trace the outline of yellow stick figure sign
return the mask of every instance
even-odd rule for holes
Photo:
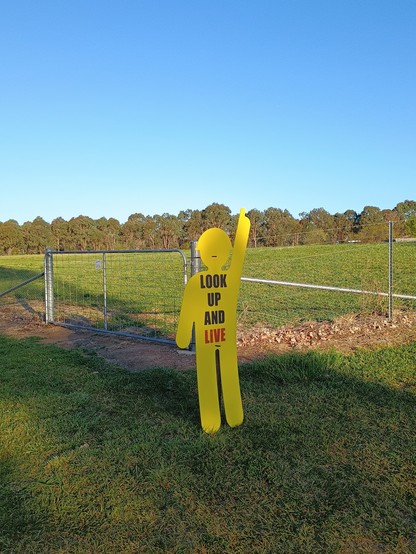
[[[220,377],[225,413],[228,424],[233,427],[240,425],[244,420],[239,381],[236,340],[236,315],[241,276],[250,227],[250,221],[245,214],[245,210],[241,208],[233,248],[227,234],[223,230],[216,228],[207,229],[200,237],[197,244],[201,259],[208,269],[192,276],[187,285],[185,291],[176,336],[176,342],[179,348],[186,348],[189,344],[193,326],[195,325],[196,363],[201,424],[206,433],[215,433],[221,425],[220,406],[217,373]],[[231,261],[228,270],[222,269],[232,253]]]

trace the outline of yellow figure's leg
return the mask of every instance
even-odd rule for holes
[[[215,354],[212,348],[206,348],[202,347],[197,348],[196,356],[197,376],[199,401],[201,424],[204,431],[208,433],[215,433],[220,428],[221,422],[220,407],[219,403],[217,378],[215,364]]]
[[[227,423],[232,427],[237,426],[242,424],[244,418],[238,372],[238,366],[236,353],[223,350],[221,353],[225,355],[221,358],[221,378],[223,397],[224,406]]]

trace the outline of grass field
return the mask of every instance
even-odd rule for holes
[[[194,371],[178,372],[156,369],[134,374],[106,364],[94,354],[39,344],[35,339],[17,340],[0,336],[0,552],[7,554],[162,553],[257,554],[406,553],[416,552],[416,344],[345,356],[334,352],[287,355],[244,366],[240,369],[245,421],[241,427],[232,429],[225,426],[213,437],[200,431]]]
[[[370,245],[354,244],[248,249],[243,274],[248,277],[343,287],[383,292],[388,292],[388,243]],[[174,336],[183,288],[183,276],[180,256],[152,255],[135,260],[132,255],[108,256],[107,281],[108,328],[119,331],[134,326],[147,326],[159,335]],[[329,320],[348,313],[388,312],[388,299],[383,297],[334,292],[243,282],[239,302],[239,320],[242,328],[260,324],[274,327],[307,320]],[[100,327],[104,325],[103,308],[104,304],[102,266],[96,255],[66,257],[68,264],[64,267],[63,256],[55,256],[55,319],[89,323]],[[393,274],[393,293],[415,295],[416,243],[395,243],[393,250],[394,269]],[[43,267],[43,256],[13,256],[0,258],[0,291],[5,289],[41,271]],[[16,298],[23,302],[35,297],[38,311],[43,301],[43,279],[16,292]],[[416,301],[404,301],[395,299],[395,307],[416,309]]]
[[[248,249],[243,276],[283,281],[359,289],[382,292],[388,292],[388,243],[370,245],[350,244],[324,245],[302,247],[267,249]],[[377,311],[388,312],[388,298],[346,293],[250,283],[242,283],[240,303],[242,320],[248,325],[259,322],[274,326],[309,320],[331,320],[338,316],[348,313],[359,313]],[[394,269],[393,292],[400,294],[416,295],[415,269],[416,265],[416,244],[394,244]],[[416,303],[395,300],[395,307],[415,307]]]

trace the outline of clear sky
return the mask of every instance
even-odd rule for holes
[[[403,200],[416,198],[416,0],[2,0],[0,6],[0,221],[15,219],[20,223],[40,216],[49,222],[56,217],[114,217],[123,222],[133,213],[177,215],[181,209],[202,209],[212,202],[224,203],[236,214],[240,207],[265,209],[271,206],[288,210],[295,216],[321,206],[332,213],[353,209],[359,213],[366,204],[390,209]]]

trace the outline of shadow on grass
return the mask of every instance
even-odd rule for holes
[[[28,495],[24,485],[18,477],[19,473],[19,461],[2,448],[0,460],[0,551],[4,552],[8,551],[12,552],[15,544],[18,541],[21,530],[32,527],[33,521],[33,515],[24,507],[27,501]]]
[[[44,309],[39,310],[39,303],[43,308],[44,300],[44,282],[43,275],[37,279],[27,284],[0,297],[0,302],[9,303],[17,303],[24,312],[32,317],[34,316],[43,321],[45,316]],[[41,273],[41,268],[39,271],[18,269],[14,268],[0,267],[0,295],[9,289],[18,285],[32,278]]]
[[[75,282],[71,281],[71,275],[62,276],[59,272],[55,275],[54,314],[56,322],[81,327],[104,329],[104,306],[106,306],[109,331],[130,333],[132,337],[139,335],[157,338],[170,336],[174,327],[173,321],[180,311],[173,306],[180,306],[182,289],[176,284],[171,291],[163,289],[159,294],[155,296],[154,274],[148,275],[146,281],[142,283],[143,290],[130,290],[130,298],[126,287],[124,291],[125,298],[120,298],[120,291],[116,288],[112,295],[107,288],[105,298],[102,289],[102,275],[98,272],[95,276],[95,280],[91,281],[91,275],[84,274],[81,269],[78,278]],[[38,310],[31,305],[44,300],[44,278],[35,281],[7,294],[3,298],[9,302],[17,302],[26,313],[37,316],[41,320],[45,320],[45,312]],[[0,266],[0,294],[5,291],[37,275],[37,271]],[[177,281],[181,284],[181,274],[179,270]],[[152,292],[149,292],[149,279],[153,286]]]
[[[413,387],[416,379],[415,346],[347,356],[334,353],[293,354],[265,360],[240,369],[246,422],[236,430],[225,426],[213,437],[200,431],[195,373],[155,370],[131,374],[93,357],[38,344],[34,340],[17,341],[0,336],[0,354],[3,360],[0,401],[8,410],[9,418],[1,427],[14,463],[4,468],[5,492],[1,498],[4,508],[18,516],[8,518],[4,538],[16,548],[4,551],[23,552],[23,544],[38,541],[39,553],[46,540],[61,552],[93,551],[93,544],[106,551],[236,553],[255,552],[411,552],[416,546],[415,500],[416,486],[416,404]],[[43,521],[40,537],[27,522],[31,519]],[[17,490],[30,491],[22,509]],[[23,419],[28,428],[23,436],[17,433]],[[25,477],[28,458],[33,468]]]

